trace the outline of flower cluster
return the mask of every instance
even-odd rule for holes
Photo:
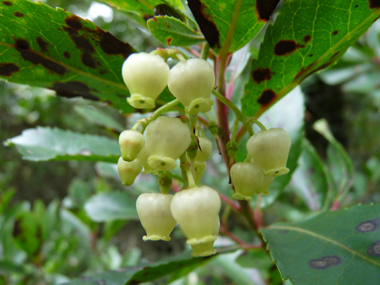
[[[155,107],[155,100],[167,85],[169,90],[185,108],[185,116],[175,118],[162,116],[160,111],[156,111],[151,117],[138,121],[134,127],[121,133],[119,139],[121,155],[117,165],[122,184],[129,186],[133,184],[138,174],[142,172],[157,175],[161,193],[144,193],[137,198],[136,207],[142,225],[147,233],[142,240],[160,240],[169,241],[171,233],[177,224],[193,250],[193,256],[206,256],[215,254],[214,244],[219,232],[219,213],[221,206],[221,200],[218,192],[207,186],[199,185],[206,168],[206,162],[212,154],[212,142],[205,137],[200,126],[196,124],[198,113],[209,111],[213,104],[211,95],[215,82],[215,76],[212,68],[207,61],[200,59],[185,59],[178,55],[179,62],[171,69],[162,57],[152,54],[140,53],[131,55],[124,63],[122,69],[123,78],[131,94],[127,100],[134,108],[151,109]],[[286,163],[290,147],[290,136],[282,129],[270,129],[261,131],[251,136],[247,143],[247,157],[245,161],[233,164],[230,170],[231,179],[235,188],[234,199],[251,200],[253,194],[268,194],[268,188],[275,177],[287,173]],[[178,166],[179,159],[182,176],[183,189],[173,195],[167,194],[172,184],[171,171]]]

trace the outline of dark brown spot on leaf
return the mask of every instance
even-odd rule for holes
[[[100,69],[99,74],[103,75],[108,73],[108,71],[106,70],[101,70]]]
[[[88,39],[83,36],[79,35],[79,33],[75,30],[71,28],[64,27],[65,31],[69,34],[74,43],[76,47],[82,51],[90,53],[94,53],[95,51],[95,49]]]
[[[168,45],[170,45],[172,40],[172,38],[170,37],[166,40]]]
[[[310,41],[311,40],[311,36],[309,35],[305,35],[303,39],[304,42],[306,43]]]
[[[3,1],[2,3],[7,6],[12,6],[12,3],[9,1]]]
[[[47,46],[50,45],[41,38],[42,37],[37,37],[37,39],[36,40],[39,46],[41,51],[45,53],[48,51]]]
[[[276,95],[274,91],[270,89],[268,90],[264,90],[260,97],[258,98],[257,102],[262,105],[266,105],[270,103],[275,97]]]
[[[87,53],[83,53],[85,54],[82,54],[82,61],[84,64],[85,65],[91,68],[96,68],[97,66],[95,61],[91,55],[92,54]]]
[[[162,3],[163,4],[159,4],[154,7],[154,16],[163,16],[167,15],[168,16],[172,16],[179,19],[183,21],[185,21],[185,18],[173,8],[166,4]]]
[[[121,54],[126,58],[131,54],[134,52],[132,47],[127,43],[122,42],[111,34],[107,32],[105,32],[102,36],[100,43],[100,46],[103,51],[107,54],[116,55]]]
[[[367,254],[374,257],[380,257],[380,241],[377,241],[371,245],[368,249]]]
[[[254,81],[258,84],[265,80],[270,80],[271,78],[271,74],[272,74],[270,69],[268,68],[258,68],[252,72],[252,77]]]
[[[51,60],[35,51],[29,49],[29,44],[26,40],[22,39],[17,39],[15,43],[15,49],[19,52],[20,52],[22,58],[27,61],[31,62],[36,65],[39,64],[51,71],[60,75],[64,75],[67,71],[65,67],[58,63]]]
[[[205,37],[211,48],[216,48],[214,47],[220,48],[220,44],[219,40],[220,34],[216,25],[212,20],[212,17],[204,10],[206,10],[206,6],[199,0],[193,0],[188,2],[189,8],[191,9],[192,13],[198,24],[202,32]]]
[[[356,8],[360,5],[355,5],[355,9]]]
[[[92,100],[97,101],[99,101],[99,98],[90,93],[90,89],[87,85],[82,82],[78,81],[72,81],[68,82],[58,82],[54,83],[52,87],[49,89],[51,89],[56,91],[58,96],[69,97],[67,98],[77,97],[81,96],[81,97]]]
[[[319,259],[310,260],[309,262],[309,266],[314,269],[322,269],[320,270],[326,269],[332,266],[336,266],[340,264],[341,264],[342,261],[341,258],[336,255],[332,256],[326,256]]]
[[[313,57],[313,54],[310,54],[307,56],[312,57]]]
[[[24,14],[20,12],[14,12],[14,16],[19,17],[24,17]]]
[[[18,66],[12,63],[1,63],[0,66],[0,76],[9,76],[13,74],[11,73],[18,72],[20,70]]]
[[[337,35],[338,34],[338,30],[334,30],[336,31],[332,32],[332,35]]]
[[[259,18],[262,20],[266,20],[266,21],[270,19],[270,17],[275,9],[280,0],[257,0],[256,3],[256,8],[259,15]]]
[[[71,57],[71,54],[68,52],[66,51],[62,54],[68,59],[72,58]]]
[[[277,42],[274,48],[274,53],[277,55],[282,56],[290,53],[296,50],[297,46],[296,42],[292,40],[279,40],[281,41]]]
[[[377,218],[372,220],[366,221],[365,221],[356,226],[356,231],[364,233],[365,232],[371,232],[375,231],[379,228],[380,222],[379,218]]]
[[[70,27],[77,30],[82,29],[83,27],[78,17],[74,17],[72,18],[67,18],[65,19],[65,23]]]
[[[371,9],[375,8],[379,8],[380,6],[380,0],[369,0],[369,5]]]

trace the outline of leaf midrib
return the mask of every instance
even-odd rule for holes
[[[378,262],[372,260],[344,245],[327,237],[321,235],[314,232],[313,232],[300,228],[288,226],[270,226],[265,229],[272,229],[287,230],[299,232],[305,234],[318,238],[336,245],[363,259],[379,267],[380,267],[380,263],[376,263]]]

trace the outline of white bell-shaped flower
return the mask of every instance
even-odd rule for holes
[[[196,184],[199,185],[200,181],[203,176],[204,173],[206,169],[206,162],[195,161],[194,164],[195,175],[194,178]]]
[[[191,133],[189,127],[177,118],[172,118],[161,116],[149,124],[146,130],[145,135],[146,142],[145,144],[150,154],[148,159],[148,163],[153,169],[160,171],[173,170],[176,166],[176,160],[184,153],[190,144],[191,140]]]
[[[194,161],[204,162],[209,159],[210,156],[212,152],[212,143],[209,139],[202,137],[198,137],[199,143],[199,147],[197,151],[197,154],[194,160],[196,160]]]
[[[209,63],[205,60],[196,58],[192,58],[184,62],[181,61],[172,68],[169,73],[169,78],[168,87],[170,91],[185,107],[185,111],[190,114],[196,114],[200,112],[206,112],[210,110],[213,104],[213,100],[210,97],[215,84],[215,75],[213,70]]]
[[[231,179],[234,185],[235,191],[233,195],[234,199],[245,200],[249,201],[252,200],[252,195],[256,194],[259,190],[263,183],[264,179],[263,169],[260,165],[250,162],[238,162],[231,166],[230,173]]]
[[[279,176],[285,174],[289,172],[289,170],[286,166],[287,161],[291,144],[291,139],[288,133],[284,129],[280,128],[271,128],[273,129],[259,131],[258,133],[253,135],[248,141],[246,146],[248,152],[255,161],[265,170],[264,173],[265,175],[274,177]]]
[[[150,150],[146,147],[144,147],[140,152],[138,157],[142,163],[144,169],[143,173],[146,174],[148,173],[153,174],[157,174],[158,172],[149,165],[148,160],[148,159],[151,154],[149,151]]]
[[[161,240],[168,241],[171,239],[170,234],[174,228],[177,222],[174,219],[172,215],[170,210],[170,206],[173,196],[168,194],[150,193],[144,193],[139,196],[136,202],[136,207],[140,221],[146,232],[146,234],[143,238],[144,241],[149,240]]]
[[[202,243],[198,244],[195,244],[191,245],[192,249],[193,249],[192,256],[197,257],[201,256],[203,257],[212,255],[216,253],[216,251],[213,247],[213,245],[215,241],[211,241],[209,242]],[[220,223],[219,216],[214,227],[213,234],[217,236],[219,232],[220,228]],[[186,238],[188,238],[185,232],[181,229],[182,232]]]
[[[217,233],[215,233],[215,225],[219,219],[218,215],[221,205],[221,201],[218,192],[207,186],[202,186],[183,190],[175,194],[171,204],[171,211],[174,218],[179,224],[180,228],[185,234],[187,238],[187,243],[190,245],[195,245],[213,242],[217,239]]]
[[[130,105],[138,109],[151,109],[155,107],[155,100],[168,84],[169,72],[169,65],[159,56],[141,52],[132,54],[127,58],[122,67],[122,75],[125,83],[130,91],[131,95],[127,100]]]
[[[119,144],[123,160],[131,162],[131,161],[135,160],[137,156],[140,152],[144,146],[144,139],[143,135],[139,132],[135,130],[125,130],[120,134],[119,139]]]
[[[135,180],[139,173],[141,173],[143,167],[141,162],[138,158],[131,162],[125,161],[124,161],[121,156],[118,161],[117,167],[119,175],[123,184],[127,186],[129,186],[133,184]]]

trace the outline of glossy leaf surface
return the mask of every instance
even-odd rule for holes
[[[61,161],[73,160],[86,161],[100,161],[116,163],[121,154],[117,140],[113,140],[109,138],[93,135],[76,133],[71,131],[61,130],[57,128],[41,127],[34,129],[28,129],[23,131],[21,135],[7,140],[4,145],[11,146],[15,145],[24,159],[36,161],[46,161],[50,160]]]
[[[268,245],[272,258],[276,263],[281,272],[283,279],[289,279],[294,284],[376,284],[380,277],[380,205],[360,205],[349,208],[325,212],[301,222],[292,224],[286,223],[278,223],[261,230]]]

